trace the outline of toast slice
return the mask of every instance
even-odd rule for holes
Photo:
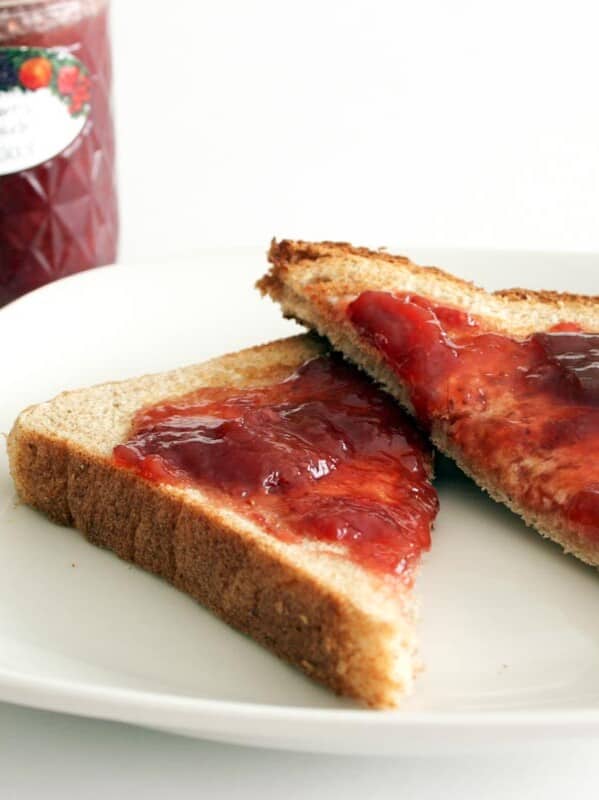
[[[411,690],[418,664],[415,629],[416,606],[411,580],[403,580],[350,558],[342,545],[300,536],[278,536],[209,486],[152,480],[115,462],[115,449],[128,439],[136,411],[211,387],[225,387],[240,392],[257,387],[273,387],[295,375],[302,365],[328,357],[328,345],[310,334],[263,345],[175,371],[63,393],[54,399],[26,409],[18,417],[8,439],[9,466],[20,498],[59,524],[76,527],[90,542],[114,551],[118,556],[162,577],[207,607],[222,619],[333,690],[375,708],[393,707]],[[363,375],[352,369],[351,374],[390,407],[392,414],[401,413]],[[416,432],[417,447],[428,472],[431,454],[427,443]],[[401,424],[412,427],[407,417]]]
[[[433,442],[496,500],[504,503],[538,531],[589,564],[599,566],[599,461],[595,456],[599,442],[599,415],[597,389],[599,374],[599,336],[586,336],[585,372],[559,373],[565,358],[580,357],[566,352],[543,362],[544,375],[557,382],[553,389],[539,388],[531,400],[515,375],[503,382],[501,369],[494,375],[492,364],[479,357],[478,368],[461,369],[462,386],[454,375],[439,383],[435,409],[428,380],[434,381],[439,358],[445,358],[449,339],[456,333],[452,326],[459,318],[462,328],[451,354],[457,363],[465,364],[460,348],[465,342],[472,352],[473,334],[464,335],[464,326],[472,326],[486,357],[491,358],[493,346],[529,355],[557,340],[546,332],[599,333],[599,297],[513,289],[490,293],[437,268],[418,266],[405,257],[333,242],[311,243],[286,240],[272,243],[269,254],[272,270],[258,282],[258,288],[280,304],[284,313],[317,331],[391,393],[428,431]],[[416,316],[402,328],[397,323],[397,313],[406,316],[406,306],[396,308],[406,301]],[[434,352],[421,345],[433,325],[437,338]],[[413,338],[416,317],[421,321],[426,317],[420,340]],[[508,424],[519,425],[518,436],[509,434]],[[529,369],[525,378],[545,379]],[[586,380],[584,400],[579,391]]]

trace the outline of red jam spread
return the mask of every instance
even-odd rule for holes
[[[534,511],[558,514],[577,535],[599,540],[599,338],[599,333],[584,333],[578,325],[566,321],[545,332],[518,339],[486,329],[481,321],[459,310],[436,304],[416,295],[372,292],[363,293],[346,308],[349,319],[361,334],[379,350],[407,388],[417,418],[428,427],[440,425],[445,435],[458,446],[469,464],[479,464],[503,486],[509,496]]]
[[[428,446],[401,410],[362,375],[335,356],[322,356],[306,362],[284,382],[257,388],[203,388],[175,400],[138,411],[128,441],[113,449],[116,462],[150,480],[200,488],[227,496],[227,502],[280,538],[295,541],[304,538],[340,545],[343,553],[372,570],[399,575],[409,583],[421,552],[430,547],[430,528],[438,507],[437,495],[428,480],[432,460]]]
[[[115,262],[118,231],[114,139],[110,97],[111,66],[107,0],[50,0],[0,4],[0,307],[26,292],[55,279],[95,266]]]

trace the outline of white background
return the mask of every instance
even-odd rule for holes
[[[273,236],[340,239],[370,245],[408,244],[599,250],[599,61],[595,2],[575,0],[451,0],[301,0],[170,0],[166,3],[115,0],[113,14],[123,229],[122,259],[169,256],[205,244],[264,244]]]
[[[113,25],[122,217],[122,261],[141,261],[188,254],[205,245],[266,244],[271,236],[342,239],[364,244],[485,246],[553,250],[599,250],[599,52],[593,2],[466,2],[325,2],[171,0],[167,3],[114,0]],[[569,743],[545,753],[534,751],[455,760],[363,760],[254,751],[192,741],[122,726],[0,706],[0,784],[3,798],[122,797],[135,791],[142,798],[303,797],[386,798],[553,798],[594,796],[599,786],[595,743]]]

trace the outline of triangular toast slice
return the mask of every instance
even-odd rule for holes
[[[324,341],[305,334],[170,372],[63,393],[20,414],[8,438],[10,468],[20,498],[56,521],[77,528],[92,542],[168,580],[229,623],[329,687],[373,707],[394,707],[411,688],[417,667],[413,581],[436,510],[436,495],[428,481],[431,471],[431,448],[394,403],[362,374],[331,354]],[[413,503],[407,493],[418,490],[427,503]]]
[[[432,441],[495,499],[504,503],[538,531],[591,565],[599,564],[599,297],[520,289],[490,293],[434,267],[421,267],[402,256],[329,242],[273,241],[269,256],[273,268],[259,283],[259,289],[279,303],[284,313],[326,336],[334,346],[381,384],[429,431]]]

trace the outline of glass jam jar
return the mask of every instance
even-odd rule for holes
[[[0,306],[49,281],[83,270],[113,262],[117,256],[118,218],[115,179],[115,150],[111,103],[111,57],[108,18],[108,0],[0,0]]]

